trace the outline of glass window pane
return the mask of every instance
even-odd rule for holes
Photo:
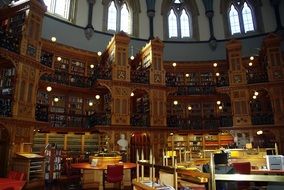
[[[126,4],[124,3],[121,10],[121,24],[120,22],[121,30],[122,30],[127,33],[129,33],[129,14]]]
[[[169,34],[169,38],[173,37],[177,37],[177,19],[175,14],[173,10],[171,9],[170,13],[168,17]]]
[[[47,7],[47,11],[53,13],[53,12],[52,9],[53,11],[52,7],[52,3],[51,5],[52,1],[53,0],[44,0],[44,2]]]
[[[54,14],[55,13],[67,19],[68,19],[69,11],[70,0],[57,0],[55,4],[55,10]]]
[[[248,6],[246,2],[245,1],[244,6],[242,12],[244,26],[245,32],[252,31],[254,31],[254,27],[253,22],[251,9]]]
[[[115,30],[116,32],[116,25],[117,15],[117,11],[113,1],[112,1],[108,9],[108,25],[107,29],[110,30]]]
[[[232,4],[229,12],[229,16],[231,31],[232,34],[239,33],[240,33],[240,26],[238,13],[234,6]]]
[[[182,13],[180,18],[181,28],[181,35],[182,39],[184,37],[190,37],[190,33],[189,22],[189,17],[185,10],[183,8]]]

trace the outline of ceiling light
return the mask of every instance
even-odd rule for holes
[[[134,93],[132,91],[131,94],[132,98],[134,95]]]
[[[177,105],[178,103],[178,101],[176,99],[173,103],[175,104],[173,105]]]
[[[254,64],[251,62],[249,62],[249,66],[252,66]]]
[[[260,135],[264,133],[262,132],[264,131],[260,130],[258,132],[257,130],[257,135]]]
[[[129,58],[132,60],[134,60],[134,56],[133,55]]]
[[[219,65],[217,63],[213,63],[213,66],[216,67]]]
[[[221,103],[222,102],[218,100],[216,103],[218,104],[216,105],[220,105]]]
[[[96,95],[95,97],[97,100],[100,99],[100,95]]]
[[[220,76],[220,73],[218,72],[217,71],[216,76]]]
[[[258,97],[255,95],[254,94],[253,99],[256,99]]]
[[[94,68],[94,65],[92,64],[91,63],[90,68]]]
[[[60,57],[61,56],[57,57],[57,61],[61,61],[63,59]]]
[[[100,52],[99,50],[97,53],[98,56],[101,56],[102,54],[101,50]]]
[[[189,104],[188,109],[188,110],[192,110],[192,108]]]
[[[189,76],[188,72],[187,74],[185,74],[186,77],[190,77]]]
[[[177,64],[175,62],[171,65],[174,67],[176,67]]]
[[[89,104],[89,106],[93,106],[93,102],[90,101]]]
[[[59,100],[58,96],[57,98],[56,96],[54,99],[54,102],[58,102]]]
[[[254,93],[255,96],[258,96],[259,94],[256,90]]]
[[[221,110],[224,108],[221,106],[218,107],[220,111]]]
[[[251,56],[250,59],[251,61],[254,60],[254,56]]]

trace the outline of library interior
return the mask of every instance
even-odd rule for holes
[[[284,1],[276,0],[134,0],[0,0],[0,190],[117,189],[150,190],[250,190],[284,190],[284,8]]]

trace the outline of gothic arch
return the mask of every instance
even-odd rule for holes
[[[132,18],[131,22],[132,34],[129,34],[135,37],[138,37],[139,33],[139,13],[141,12],[140,1],[135,0],[123,0],[125,1],[122,1],[126,3],[128,7]],[[108,7],[112,0],[102,0],[103,8],[103,31],[107,32],[107,28],[108,12]],[[113,0],[115,1],[117,0]]]
[[[187,11],[191,13],[192,25],[192,39],[195,40],[199,40],[199,29],[198,20],[199,12],[197,4],[195,0],[184,0],[184,7]],[[163,0],[161,6],[161,14],[163,17],[163,25],[164,35],[164,39],[169,39],[168,28],[168,14],[171,7],[172,0]]]
[[[261,12],[262,2],[261,0],[240,0],[241,3],[247,2],[252,8],[253,13],[253,17],[255,24],[255,32],[252,33],[260,33],[264,32],[263,20]],[[223,19],[224,30],[225,36],[226,38],[230,38],[232,36],[230,32],[230,26],[228,17],[228,13],[229,7],[232,3],[235,4],[236,4],[236,2],[232,0],[221,0],[220,3],[220,14],[222,15]]]

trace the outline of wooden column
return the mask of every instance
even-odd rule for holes
[[[109,44],[107,48],[109,53],[110,59],[112,62],[111,66],[112,68],[112,80],[111,89],[112,95],[111,118],[111,125],[130,125],[130,98],[131,90],[129,86],[130,80],[130,67],[128,63],[128,47],[130,39],[124,32],[120,32],[113,37]]]
[[[239,126],[250,125],[251,123],[251,119],[249,111],[249,92],[246,86],[247,82],[246,77],[246,71],[242,64],[241,49],[241,42],[237,40],[230,40],[232,41],[228,42],[226,46],[227,50],[227,55],[229,67],[229,79],[230,87],[231,101],[233,117],[233,125],[235,126]]]
[[[275,83],[283,81],[284,77],[284,65],[282,57],[281,48],[281,39],[278,35],[274,34],[270,34],[264,39],[263,43],[264,53],[266,57],[267,65],[267,69],[269,81]],[[271,85],[270,92],[271,99],[271,103],[273,108],[274,118],[274,123],[277,125],[283,125],[284,123],[284,90],[282,86],[280,85]]]

